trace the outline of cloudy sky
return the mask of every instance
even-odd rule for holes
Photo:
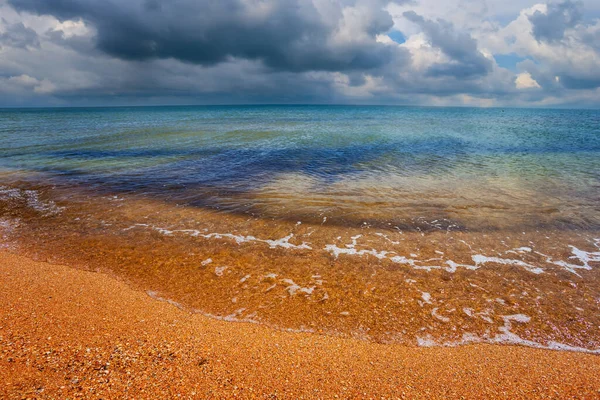
[[[541,2],[533,0],[141,0],[0,0],[0,106],[292,103],[389,104],[561,107],[600,107],[600,0]]]

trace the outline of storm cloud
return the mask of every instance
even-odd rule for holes
[[[394,23],[390,14],[382,8],[383,2],[363,0],[338,2],[295,0],[180,0],[165,2],[157,0],[107,1],[84,0],[9,0],[10,4],[17,10],[50,15],[60,20],[81,19],[97,28],[97,47],[109,55],[128,60],[145,60],[170,58],[203,65],[213,65],[233,58],[256,59],[275,69],[293,71],[321,70],[337,71],[374,69],[388,63],[394,58],[393,52],[398,50],[377,42],[375,37],[390,30]]]
[[[26,48],[31,47],[36,48],[40,45],[37,33],[33,30],[27,27],[21,22],[17,23],[9,24],[4,33],[0,34],[0,46],[8,46],[22,48]]]
[[[600,107],[600,3],[594,0],[551,2],[540,0],[487,0],[483,6],[480,0],[225,0],[0,0],[0,106],[25,106],[291,103],[462,105],[477,106],[539,106]]]
[[[427,73],[431,76],[451,76],[459,78],[467,78],[484,75],[491,71],[492,67],[492,62],[483,55],[478,49],[477,43],[468,33],[462,32],[456,32],[453,25],[447,21],[440,19],[436,21],[428,20],[412,11],[408,11],[403,14],[405,18],[420,26],[430,40],[431,45],[439,49],[450,58],[450,62],[444,63],[437,63],[430,66]]]
[[[532,32],[534,37],[539,41],[547,41],[551,42],[563,39],[566,29],[575,27],[582,20],[582,10],[583,4],[580,2],[575,2],[568,0],[561,3],[550,3],[547,8],[547,13],[537,11],[528,18],[532,24]]]

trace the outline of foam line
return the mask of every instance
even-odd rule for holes
[[[250,235],[250,236],[237,235],[229,233],[203,233],[198,230],[185,229],[171,230],[146,224],[137,223],[123,230],[127,231],[139,227],[148,227],[166,236],[171,236],[177,233],[186,234],[192,237],[200,237],[208,239],[232,239],[238,244],[253,242],[256,242],[268,244],[270,248],[275,248],[279,247],[288,249],[303,250],[308,250],[312,249],[307,242],[303,242],[302,244],[296,245],[289,242],[295,235],[291,233],[285,237],[278,239],[261,239]]]
[[[501,332],[491,337],[483,337],[470,333],[464,333],[462,339],[457,341],[441,342],[435,341],[431,335],[416,338],[418,345],[422,347],[435,347],[439,346],[446,347],[455,347],[469,344],[486,343],[495,344],[518,345],[535,348],[549,350],[566,351],[579,352],[593,354],[600,354],[600,349],[589,349],[552,341],[550,341],[545,345],[541,343],[522,338],[518,335],[511,331],[513,322],[524,324],[530,322],[530,317],[523,314],[503,315],[504,325],[497,329]]]
[[[435,260],[442,260],[439,258],[431,259],[422,261],[404,256],[398,255],[392,255],[396,252],[386,250],[366,249],[360,250],[356,249],[358,239],[363,235],[358,235],[351,238],[352,243],[345,245],[345,248],[332,244],[327,245],[323,248],[337,258],[341,255],[358,256],[370,255],[381,260],[386,259],[394,263],[408,265],[415,269],[424,270],[429,271],[439,269],[445,270],[452,273],[456,272],[458,268],[464,268],[470,270],[475,270],[488,263],[493,263],[505,265],[515,265],[523,268],[529,272],[536,274],[544,273],[543,269],[520,260],[495,257],[490,257],[478,254],[472,256],[474,265],[456,263],[452,260],[446,260],[443,265],[429,265],[422,263]]]

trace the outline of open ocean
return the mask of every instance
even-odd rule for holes
[[[115,275],[152,296],[216,318],[265,324],[278,328],[426,346],[477,343],[517,343],[535,347],[600,352],[600,110],[495,109],[355,106],[209,106],[185,107],[33,109],[0,109],[0,247],[36,258]]]

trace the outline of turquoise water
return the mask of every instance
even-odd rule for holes
[[[468,229],[505,223],[507,218],[517,224],[543,224],[586,229],[599,227],[600,161],[600,111],[588,110],[561,110],[331,106],[216,106],[200,107],[28,109],[5,109],[0,111],[0,168],[5,171],[37,172],[60,183],[79,184],[109,192],[136,193],[176,203],[283,218],[333,218],[348,224],[368,217],[370,222],[406,222],[431,213]],[[482,211],[491,211],[481,218]]]
[[[0,248],[76,267],[110,272],[159,298],[167,299],[189,309],[229,321],[244,321],[291,329],[418,345],[454,345],[480,342],[517,344],[554,349],[600,352],[600,121],[600,111],[394,107],[299,106],[195,107],[0,110]]]

